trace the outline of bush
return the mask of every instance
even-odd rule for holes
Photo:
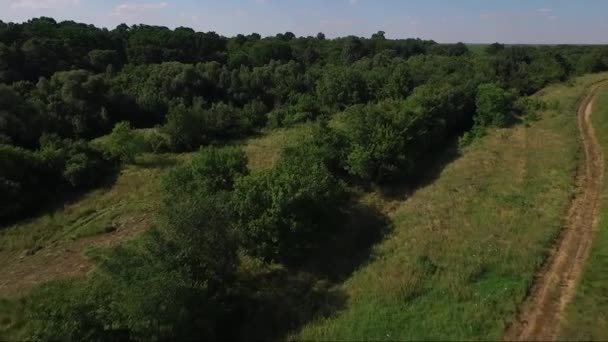
[[[509,122],[513,101],[513,95],[496,84],[484,84],[479,86],[476,101],[476,113],[474,120],[476,125],[482,127],[503,127]]]
[[[171,148],[170,138],[165,134],[160,133],[156,131],[154,131],[144,136],[145,148],[146,150],[153,153],[161,153],[170,152]]]
[[[172,107],[169,112],[166,123],[162,128],[162,132],[168,135],[172,146],[174,150],[191,150],[196,148],[203,144],[208,144],[216,140],[222,140],[241,135],[251,129],[251,125],[247,118],[243,116],[239,110],[223,103],[217,103],[213,105],[208,109],[204,108],[203,101],[199,99],[193,102],[192,106],[188,106],[182,103]]]
[[[107,178],[112,171],[114,164],[112,159],[105,158],[102,154],[95,150],[90,148],[86,142],[79,141],[74,143],[69,147],[64,169],[63,176],[72,187],[84,189],[89,188],[100,183],[103,179]]]
[[[232,189],[236,179],[245,175],[248,173],[246,156],[241,149],[234,147],[218,147],[210,146],[208,147],[202,147],[194,156],[190,164],[181,166],[176,168],[167,174],[163,179],[163,188],[167,205],[176,200],[189,196],[206,196],[221,191],[229,191]]]
[[[25,303],[29,337],[33,340],[41,340],[45,341],[58,340],[77,341],[81,340],[94,341],[108,340],[112,336],[99,318],[101,304],[93,301],[93,297],[89,295],[87,286],[83,282],[62,281],[45,284],[34,289],[26,299]]]
[[[119,159],[123,162],[129,163],[133,163],[137,155],[143,152],[145,145],[144,139],[131,129],[130,122],[122,121],[115,125],[104,147],[109,156]]]
[[[344,189],[341,183],[333,177],[324,164],[315,154],[292,151],[286,153],[274,168],[269,171],[257,173],[238,179],[232,196],[237,218],[236,226],[239,230],[245,249],[253,255],[269,260],[297,260],[319,244],[335,225],[332,224],[334,219],[339,216],[340,204],[344,199]]]
[[[236,252],[234,244],[230,246],[221,241],[229,241],[227,236],[214,229],[192,229],[195,235],[183,235],[196,239],[178,240],[171,234],[152,231],[142,238],[137,245],[116,248],[101,257],[97,269],[87,280],[75,282],[51,282],[34,289],[26,301],[26,313],[30,338],[36,340],[102,341],[113,340],[190,340],[194,338],[215,339],[218,333],[217,328],[225,315],[227,306],[224,301],[229,289],[222,279],[229,279],[229,272],[234,272]]]
[[[413,112],[401,101],[395,101],[389,100],[376,105],[355,106],[343,113],[339,119],[339,132],[346,140],[344,168],[351,174],[365,180],[382,182],[407,173],[413,169],[417,153],[416,146],[412,143],[424,127],[424,117]]]
[[[167,134],[173,150],[191,150],[201,145],[204,141],[204,129],[200,113],[202,109],[201,107],[188,107],[184,104],[180,104],[171,108],[167,116],[166,123],[162,128],[162,132]]]
[[[90,147],[88,143],[82,140],[73,141],[69,139],[61,139],[55,135],[45,135],[41,138],[40,149],[37,153],[44,163],[46,171],[51,173],[56,177],[64,178],[62,183],[67,184],[74,189],[85,189],[97,184],[111,173],[115,163],[113,158],[104,156],[102,153]]]

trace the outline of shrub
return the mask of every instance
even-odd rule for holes
[[[144,140],[146,146],[146,150],[153,153],[162,153],[170,151],[171,147],[170,138],[165,134],[160,133],[156,131],[153,131],[145,136]]]
[[[274,168],[269,171],[254,174],[237,180],[233,197],[237,220],[236,225],[239,229],[244,247],[251,254],[269,260],[292,260],[300,258],[313,248],[331,231],[333,219],[339,216],[339,205],[344,198],[344,190],[342,184],[334,178],[322,161],[312,153],[293,152],[287,152]]]
[[[231,190],[237,178],[244,176],[248,173],[246,156],[241,149],[234,147],[218,147],[210,146],[208,147],[202,147],[194,156],[190,164],[177,167],[166,175],[163,180],[163,185],[165,197],[167,204],[181,198],[189,196],[205,196],[220,191],[227,191]]]
[[[99,318],[100,304],[94,302],[87,292],[87,288],[83,282],[61,281],[42,285],[34,289],[26,299],[25,303],[29,337],[33,340],[60,340],[77,341],[81,340],[94,341],[106,340],[111,337],[110,333]]]
[[[476,101],[476,113],[474,120],[476,125],[482,127],[502,127],[506,125],[510,118],[510,112],[512,108],[513,99],[513,95],[496,84],[484,84],[479,86]]]
[[[365,180],[381,182],[412,171],[415,161],[416,146],[412,143],[424,127],[423,117],[410,110],[403,102],[390,100],[377,104],[352,107],[341,115],[339,119],[340,124],[339,131],[346,141],[344,167],[351,174]]]
[[[216,140],[220,140],[241,135],[250,130],[251,125],[247,118],[241,115],[240,110],[223,103],[218,103],[214,104],[208,109],[204,108],[203,101],[198,98],[190,107],[182,103],[172,107],[167,116],[167,120],[161,131],[168,135],[173,149],[178,150],[191,150],[196,148],[203,144],[207,144]]]
[[[144,139],[131,129],[130,122],[122,121],[115,125],[104,147],[106,151],[111,157],[120,159],[122,162],[133,163],[137,155],[143,152],[145,143]]]
[[[189,108],[184,104],[180,104],[171,108],[167,116],[166,123],[162,128],[162,132],[167,134],[173,150],[190,150],[200,146],[204,139],[204,130],[200,112],[203,109],[199,107]]]
[[[105,159],[101,153],[90,148],[86,142],[79,141],[71,144],[68,150],[63,173],[64,178],[73,188],[88,188],[93,186],[108,176],[111,171],[113,164],[111,159]]]
[[[83,189],[97,184],[111,173],[115,160],[111,157],[106,157],[100,152],[90,147],[88,143],[82,140],[73,141],[70,139],[61,139],[55,135],[43,135],[40,140],[40,149],[37,153],[43,162],[47,174],[51,174],[57,178],[63,178],[63,182],[58,179],[48,181],[52,182],[65,183],[75,189]]]

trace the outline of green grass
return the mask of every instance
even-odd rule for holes
[[[23,309],[21,301],[12,301],[0,299],[0,340],[11,340],[16,341],[25,339],[24,328],[25,321],[23,315]]]
[[[591,252],[584,271],[583,276],[572,302],[568,307],[561,333],[560,339],[569,340],[608,340],[608,200],[608,177],[604,175],[601,213],[598,231],[592,246]],[[608,87],[604,86],[598,93],[594,107],[592,122],[599,142],[602,147],[604,158],[604,164],[608,166]]]
[[[238,143],[243,146],[249,162],[248,168],[254,172],[271,168],[274,163],[279,159],[282,152],[285,148],[296,144],[312,133],[313,124],[306,123],[289,128],[283,128],[274,130],[261,135]]]
[[[115,181],[105,186],[88,192],[73,200],[37,217],[22,221],[0,230],[0,297],[14,297],[27,293],[31,287],[50,280],[81,276],[93,267],[92,262],[84,256],[86,249],[97,246],[107,246],[131,239],[149,227],[153,221],[160,196],[159,187],[160,178],[167,168],[189,158],[190,154],[175,155],[167,154],[161,155],[145,154],[138,157],[135,165],[127,165],[122,168]]]
[[[538,94],[544,101],[560,104],[541,114],[538,121],[508,129],[497,130],[465,149],[462,156],[447,166],[433,183],[418,190],[408,199],[397,206],[393,215],[394,232],[374,249],[372,259],[348,278],[340,287],[349,296],[345,307],[331,317],[314,321],[293,335],[293,339],[314,340],[357,340],[500,339],[507,325],[514,317],[517,307],[524,299],[536,272],[548,254],[548,250],[560,230],[574,185],[574,174],[578,163],[579,145],[576,124],[576,110],[578,101],[588,86],[606,75],[595,75],[582,78],[568,85],[551,86]],[[377,194],[370,196],[377,205],[395,205],[393,201]]]
[[[34,285],[48,280],[81,275],[92,266],[82,255],[88,247],[102,246],[130,239],[150,227],[154,223],[156,210],[160,197],[160,179],[167,169],[191,158],[192,153],[174,154],[151,154],[147,153],[137,157],[136,164],[123,166],[115,181],[108,185],[88,192],[77,198],[44,214],[25,220],[0,230],[0,296],[13,296],[23,294]],[[234,143],[243,146],[249,160],[249,168],[255,171],[270,167],[279,157],[283,149],[298,142],[311,132],[311,125],[306,124],[287,129],[282,129]],[[105,137],[97,138],[96,143],[102,143]],[[73,269],[83,266],[82,272]],[[151,130],[137,130],[146,134]],[[75,259],[70,262],[66,258]]]
[[[147,154],[140,157],[135,165],[129,165],[123,168],[114,183],[107,187],[103,187],[89,192],[58,209],[32,219],[22,221],[0,231],[0,252],[35,249],[44,247],[52,243],[100,234],[116,229],[117,225],[126,224],[133,217],[141,217],[153,212],[158,199],[157,180],[167,166],[171,166],[178,162],[179,158],[171,155],[155,155]]]

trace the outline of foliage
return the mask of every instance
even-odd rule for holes
[[[336,217],[344,197],[344,191],[341,184],[329,171],[317,155],[306,150],[289,150],[272,170],[257,173],[238,179],[235,188],[233,198],[237,219],[236,225],[239,229],[245,249],[252,254],[268,260],[290,260],[299,259],[320,243],[329,232],[330,222]]]
[[[105,150],[111,157],[119,159],[124,162],[132,163],[135,161],[135,157],[143,151],[145,142],[142,137],[132,130],[129,122],[124,121],[116,124],[104,145]],[[159,149],[160,147],[155,146],[152,148]]]
[[[479,86],[476,101],[476,105],[475,124],[481,127],[504,127],[509,121],[512,108],[513,96],[496,84],[484,84]]]
[[[0,213],[0,220],[13,219],[29,213],[38,208],[48,200],[52,194],[57,194],[63,191],[72,192],[77,190],[86,189],[99,183],[113,171],[113,160],[104,158],[102,154],[88,146],[88,144],[82,141],[62,140],[56,136],[48,135],[41,138],[41,146],[39,150],[33,151],[7,145],[0,145],[0,186],[2,190],[0,198],[3,209]]]
[[[0,201],[1,205],[0,218],[11,218],[16,216],[29,207],[35,206],[40,201],[40,197],[45,195],[41,192],[35,195],[42,185],[41,162],[39,158],[34,153],[21,148],[15,147],[8,145],[0,145]]]
[[[172,146],[174,150],[191,150],[201,145],[210,143],[215,140],[237,135],[242,131],[246,131],[249,124],[245,118],[240,117],[238,110],[231,106],[221,103],[214,104],[209,108],[205,108],[202,100],[198,99],[189,107],[183,103],[171,108],[167,118],[166,124],[162,127],[162,131],[168,135]]]

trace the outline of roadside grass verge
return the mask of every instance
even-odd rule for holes
[[[581,281],[577,287],[575,296],[566,311],[565,318],[560,335],[560,339],[567,340],[598,340],[603,341],[608,340],[608,201],[608,178],[605,173],[604,177],[600,218],[591,251],[585,267]],[[598,141],[603,149],[604,165],[608,165],[608,87],[604,85],[597,93],[592,115],[592,121]]]
[[[499,340],[510,321],[515,317],[519,305],[525,298],[536,272],[543,263],[554,240],[559,234],[572,193],[580,148],[576,122],[577,104],[589,85],[607,76],[603,74],[580,78],[566,85],[550,86],[536,95],[551,106],[539,115],[539,120],[507,129],[495,130],[465,149],[462,156],[446,166],[434,182],[411,193],[409,198],[387,212],[393,212],[393,233],[376,247],[369,262],[358,270],[340,286],[349,296],[344,309],[331,317],[316,320],[291,336],[295,340],[429,340],[438,339],[467,340],[472,339]],[[393,199],[377,193],[367,197],[375,205],[396,205]]]

